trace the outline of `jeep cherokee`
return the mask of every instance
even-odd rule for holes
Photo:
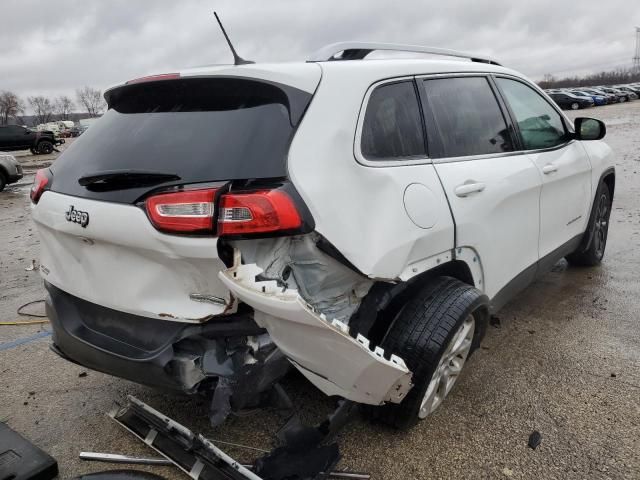
[[[574,265],[597,265],[603,259],[615,182],[611,149],[601,141],[606,128],[599,120],[579,118],[572,124],[549,97],[524,76],[492,60],[448,50],[387,44],[344,43],[327,46],[308,62],[204,67],[128,81],[105,92],[109,111],[47,168],[38,172],[31,192],[33,215],[42,240],[41,271],[48,292],[47,311],[53,327],[53,349],[63,357],[91,368],[145,384],[213,394],[213,418],[219,423],[228,411],[251,405],[293,366],[323,392],[364,404],[369,417],[406,429],[438,408],[455,383],[470,353],[480,345],[490,314],[563,257]],[[364,59],[373,50],[402,50],[447,56],[439,59]]]

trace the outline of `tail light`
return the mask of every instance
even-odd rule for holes
[[[302,225],[302,220],[294,203],[286,192],[279,190],[265,190],[252,192],[223,194],[220,200],[220,211],[218,217],[218,235],[241,235],[265,233],[269,233],[299,229]]]
[[[302,229],[303,221],[293,199],[283,190],[264,190],[228,193],[217,195],[217,189],[186,190],[179,192],[162,193],[149,197],[145,202],[147,213],[155,228],[166,233],[215,233],[219,236],[238,236],[298,231]]]
[[[214,202],[216,189],[204,189],[160,194],[148,198],[145,203],[148,216],[155,227],[159,230],[167,232],[189,232],[193,233],[212,232],[214,224]]]
[[[43,192],[49,188],[52,175],[48,168],[37,170],[32,187],[31,186],[30,195],[31,201],[35,204],[37,204]]]

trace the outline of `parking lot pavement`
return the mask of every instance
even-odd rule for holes
[[[356,419],[340,436],[342,467],[371,473],[373,479],[476,478],[640,478],[640,195],[640,101],[570,113],[574,116],[594,116],[608,123],[607,141],[617,152],[617,182],[606,256],[601,268],[574,269],[561,262],[551,272],[520,295],[498,314],[500,323],[489,329],[482,348],[476,352],[450,397],[435,414],[408,433],[400,433]],[[274,411],[258,411],[249,416],[235,417],[217,430],[208,426],[206,401],[157,391],[80,367],[62,360],[49,350],[48,324],[23,326],[0,326],[0,418],[58,459],[62,478],[108,468],[106,464],[82,463],[77,457],[81,450],[140,455],[153,453],[104,415],[114,403],[132,394],[209,438],[269,449],[271,435],[284,420]],[[0,195],[0,322],[16,320],[17,306],[45,295],[37,273],[24,270],[37,255],[38,244],[29,215],[28,187],[10,187]],[[300,377],[293,374],[284,385],[309,419],[321,418],[333,405]],[[170,467],[146,467],[171,479],[188,478]],[[242,461],[255,457],[255,452],[219,445]],[[542,434],[542,443],[535,451],[527,447],[528,437],[534,429]]]

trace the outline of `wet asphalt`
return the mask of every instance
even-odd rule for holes
[[[405,434],[370,424],[358,417],[340,434],[341,467],[371,473],[373,479],[428,479],[433,478],[640,479],[640,100],[630,104],[601,107],[570,115],[598,117],[608,123],[607,141],[616,152],[617,181],[605,260],[600,268],[569,268],[563,260],[550,273],[527,289],[503,309],[445,404],[432,416]],[[49,324],[0,326],[0,419],[58,459],[61,479],[114,467],[107,464],[89,463],[77,459],[81,450],[149,456],[154,453],[105,415],[113,405],[131,394],[210,438],[269,450],[272,435],[285,419],[280,412],[264,409],[233,418],[215,430],[208,425],[206,402],[201,398],[187,397],[151,389],[86,369],[62,360],[49,350]],[[19,305],[45,297],[38,272],[24,270],[38,257],[38,241],[29,214],[28,185],[10,187],[0,195],[0,323],[26,319],[15,314]],[[290,375],[284,385],[307,420],[321,419],[334,405],[298,375]],[[259,452],[219,444],[240,461],[251,461]],[[172,467],[145,467],[170,479],[189,478]],[[542,442],[535,451],[526,445],[533,430],[541,433]],[[34,305],[31,311],[38,314],[42,306]],[[34,159],[23,157],[22,161],[33,164]]]

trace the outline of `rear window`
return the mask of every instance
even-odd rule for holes
[[[178,184],[230,180],[286,177],[286,157],[293,134],[311,98],[310,94],[288,86],[241,78],[194,78],[125,85],[107,93],[109,110],[68,148],[54,164],[52,190],[78,196],[131,203],[148,191],[150,187],[128,188],[119,190],[93,191],[79,185],[78,179],[83,176],[123,170],[147,171],[181,177]]]

